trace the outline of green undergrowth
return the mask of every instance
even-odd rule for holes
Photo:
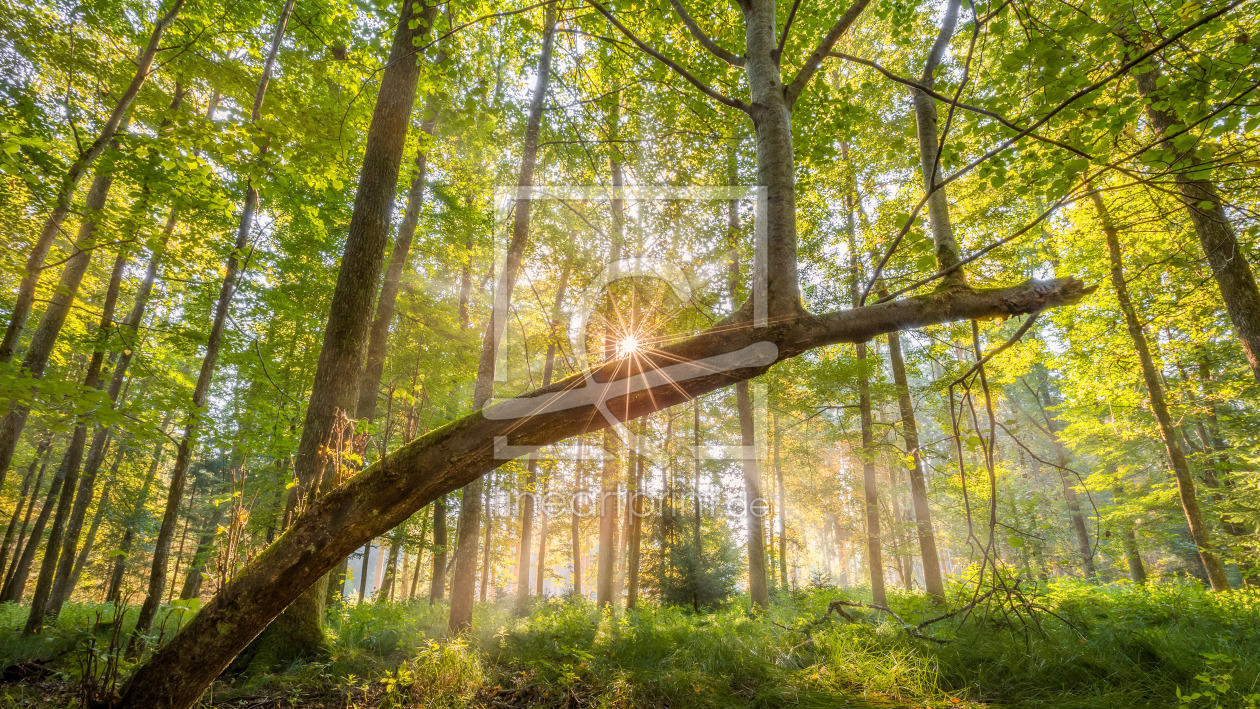
[[[479,605],[472,634],[455,640],[445,637],[446,607],[417,603],[347,605],[328,610],[329,656],[243,683],[219,682],[206,703],[227,707],[264,697],[284,706],[395,707],[546,706],[811,707],[1257,707],[1260,698],[1260,592],[1211,593],[1194,584],[1162,583],[1139,587],[1059,581],[1036,590],[1030,600],[1039,607],[1032,619],[981,606],[923,629],[932,640],[911,637],[898,619],[864,608],[846,608],[854,623],[834,615],[820,622],[831,600],[864,601],[860,591],[820,588],[779,595],[766,613],[750,614],[743,598],[722,609],[694,614],[689,609],[651,605],[630,612],[602,613],[582,600],[537,600],[520,616],[509,605]],[[60,656],[58,671],[73,678],[73,648],[109,607],[71,605],[42,638],[19,638],[24,611],[14,606],[0,606],[0,651],[6,662]],[[918,594],[894,593],[888,604],[911,625],[945,612]],[[958,608],[970,599],[969,590],[958,586],[948,608]]]

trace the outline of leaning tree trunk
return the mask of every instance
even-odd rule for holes
[[[332,299],[302,433],[293,464],[300,501],[306,507],[341,481],[337,463],[340,451],[329,450],[336,430],[355,406],[370,333],[372,314],[380,281],[393,213],[401,163],[420,72],[419,62],[414,58],[414,45],[429,31],[437,11],[435,3],[403,3],[372,117],[346,242]],[[265,670],[324,650],[323,615],[327,580],[325,576],[290,608],[255,645],[249,671]]]
[[[186,0],[173,0],[170,9],[157,20],[145,47],[134,61],[135,73],[92,143],[78,155],[61,180],[52,210],[46,220],[42,230],[28,257],[24,273],[3,339],[0,343],[0,363],[7,363],[12,360],[22,333],[31,312],[40,275],[46,257],[61,229],[62,223],[71,210],[75,190],[85,172],[115,138],[123,123],[132,103],[150,74],[165,31],[173,22]],[[3,485],[5,470],[11,460],[0,456],[0,485]]]
[[[797,270],[790,108],[827,52],[867,4],[859,0],[834,26],[803,72],[785,89],[779,75],[773,3],[757,0],[744,15],[749,26],[749,80],[758,132],[758,178],[766,187],[768,243],[766,283],[770,318],[755,323],[756,308],[746,306],[718,326],[644,354],[634,370],[618,372],[615,362],[555,382],[551,387],[470,414],[393,452],[306,507],[280,538],[229,580],[175,636],[132,676],[117,709],[189,708],[235,656],[284,609],[360,544],[392,528],[426,504],[469,483],[506,462],[495,455],[493,440],[510,436],[511,444],[541,446],[601,430],[610,423],[595,408],[604,384],[619,375],[632,385],[617,408],[633,419],[762,374],[772,365],[825,345],[864,342],[896,330],[978,318],[1007,317],[1076,303],[1091,290],[1070,277],[984,290],[959,289],[828,313],[807,314],[800,303]],[[601,386],[590,387],[587,376]]]
[[[495,292],[495,311],[488,324],[483,340],[473,400],[474,410],[482,409],[492,398],[495,361],[500,338],[504,330],[513,289],[528,240],[531,200],[518,198],[515,203],[513,230]],[[479,476],[465,488],[461,500],[452,580],[449,628],[455,632],[463,632],[471,628],[476,576],[478,539],[481,522],[481,502],[483,484]],[[548,90],[557,11],[554,4],[548,4],[535,86],[531,100],[524,139],[518,189],[525,190],[532,188],[545,98]]]
[[[1223,567],[1215,552],[1199,506],[1194,480],[1184,453],[1176,436],[1176,428],[1168,409],[1159,372],[1149,347],[1143,327],[1137,316],[1129,294],[1123,271],[1123,263],[1118,230],[1112,221],[1099,192],[1091,189],[1091,195],[1102,222],[1109,252],[1111,280],[1131,338],[1138,355],[1152,410],[1158,423],[1177,484],[1178,493],[1191,535],[1213,590],[1228,590],[1230,586]]]
[[[601,430],[609,424],[596,410],[594,392],[584,386],[587,375],[599,382],[609,381],[618,365],[610,363],[557,381],[550,387],[470,414],[395,451],[309,505],[280,538],[226,582],[169,644],[160,649],[132,678],[119,707],[190,707],[214,678],[284,608],[364,542],[391,529],[425,505],[502,465],[492,444],[496,437],[509,437],[513,445],[541,446]],[[816,348],[843,342],[864,342],[894,330],[964,320],[1014,316],[1075,303],[1090,291],[1079,280],[1060,279],[1001,288],[919,296],[813,316],[806,321],[775,321],[762,328],[751,327],[748,320],[724,323],[688,339],[642,355],[643,371],[633,373],[625,412],[634,419],[764,373],[771,365]]]
[[[164,513],[155,544],[146,597],[140,609],[135,628],[136,636],[148,633],[166,590],[168,560],[178,516],[180,502],[195,442],[201,427],[201,419],[215,371],[226,322],[252,229],[259,196],[258,186],[247,180],[234,246],[228,256],[204,355],[172,471]],[[251,123],[257,123],[280,45],[295,1],[287,0],[280,13],[256,89],[251,114]],[[265,147],[260,150],[260,155],[265,154]]]
[[[900,338],[897,333],[890,333],[888,337],[889,355],[895,385],[897,389],[904,441],[911,460],[909,471],[913,507],[918,534],[920,551],[926,589],[936,604],[945,601],[943,582],[931,517],[916,419],[908,384]]]

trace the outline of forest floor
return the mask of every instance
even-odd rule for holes
[[[272,674],[218,682],[204,698],[205,706],[226,708],[309,707],[356,709],[406,707],[730,707],[1260,707],[1260,593],[1248,590],[1216,595],[1189,583],[1095,586],[1060,580],[1038,589],[1030,600],[1038,609],[1029,626],[998,609],[962,614],[928,626],[922,632],[935,640],[911,637],[897,619],[868,609],[846,607],[854,623],[834,615],[821,621],[831,600],[863,601],[859,592],[826,587],[778,595],[768,613],[749,615],[744,598],[708,613],[649,605],[631,613],[600,614],[587,602],[556,599],[536,603],[520,618],[506,605],[480,605],[473,634],[460,640],[444,640],[445,607],[416,603],[349,604],[329,611],[329,654]],[[116,625],[112,606],[68,605],[53,628],[34,638],[19,637],[26,610],[9,604],[0,610],[0,707],[80,707],[84,687],[107,695],[109,681],[126,675],[128,662],[111,665],[115,635],[125,635],[129,613]],[[910,625],[941,614],[922,594],[894,593],[889,604]],[[954,609],[972,597],[962,585],[951,590]],[[176,609],[165,620],[172,628],[187,611]]]

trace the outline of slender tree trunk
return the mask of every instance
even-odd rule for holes
[[[883,563],[878,486],[875,464],[875,451],[866,342],[859,342],[855,345],[859,369],[858,386],[860,423],[862,444],[859,455],[862,465],[865,506],[867,553],[873,603],[877,605],[887,605]],[[859,283],[862,279],[862,270],[855,232],[853,195],[851,191],[846,196],[846,230],[848,235],[851,264],[850,294],[854,308],[859,307]]]
[[[701,531],[701,514],[700,491],[701,469],[701,436],[699,403],[698,399],[693,402],[693,460],[694,476],[692,493],[693,511],[693,546],[691,556],[691,573],[697,577],[700,573],[703,556],[703,539]],[[698,612],[699,608],[698,598],[698,583],[693,583],[692,590],[693,612]]]
[[[401,535],[396,531],[392,536],[382,582],[375,599],[378,603],[392,599],[396,582],[398,557],[401,549]]]
[[[166,590],[167,566],[179,510],[179,504],[196,440],[201,430],[201,419],[215,371],[226,322],[251,233],[259,195],[257,186],[248,181],[245,189],[235,241],[228,257],[201,366],[171,475],[163,518],[155,544],[146,597],[140,608],[135,628],[138,638],[149,631]],[[278,18],[267,57],[256,88],[251,114],[251,124],[258,121],[277,54],[295,1],[287,0]]]
[[[749,588],[751,604],[764,609],[768,607],[769,601],[766,567],[765,532],[765,513],[769,506],[762,497],[760,464],[756,454],[755,427],[752,399],[748,382],[738,382],[736,386],[737,412],[740,429],[745,516],[748,538],[747,549]],[[739,302],[740,266],[738,244],[739,226],[738,201],[732,199],[727,202],[727,229],[731,257],[729,263],[729,287],[732,303]],[[738,179],[736,167],[736,143],[733,135],[728,145],[728,184],[735,184]]]
[[[433,566],[429,598],[430,605],[444,598],[446,585],[446,570],[448,561],[446,508],[445,497],[439,497],[433,504],[434,545]]]
[[[1146,583],[1147,577],[1143,561],[1138,547],[1132,519],[1126,519],[1121,524],[1120,535],[1131,580],[1135,583],[1140,585]],[[1114,489],[1113,496],[1116,500],[1124,499],[1125,493],[1121,486],[1117,485]]]
[[[93,520],[91,524],[85,541],[75,561],[65,595],[59,602],[63,605],[67,602],[75,590],[95,543],[96,538],[106,512],[110,506],[110,494],[117,481],[118,471],[124,455],[124,450],[120,445],[112,465],[108,481],[101,494]]]
[[[903,435],[907,451],[912,459],[909,470],[913,508],[918,534],[920,552],[926,589],[936,604],[944,601],[944,589],[934,532],[931,520],[922,456],[918,435],[917,424],[906,373],[900,338],[897,333],[890,333],[888,337],[889,355],[895,384],[897,388]]]
[[[1059,436],[1059,426],[1056,418],[1050,416],[1048,409],[1052,404],[1048,387],[1044,379],[1038,383],[1040,388],[1038,402],[1056,459],[1057,471],[1077,545],[1082,562],[1082,569],[1086,577],[1092,578],[1096,575],[1092,546],[1088,534],[1088,530],[1071,475],[1067,469],[1069,461],[1068,453]]]
[[[118,603],[121,599],[122,583],[133,545],[135,536],[149,498],[150,492],[161,464],[166,442],[165,432],[169,426],[171,417],[168,412],[159,429],[163,435],[158,438],[152,455],[151,462],[135,505],[127,521],[125,530],[117,552],[114,557],[114,563],[105,598],[106,603]]]
[[[0,602],[21,602],[36,551],[42,546],[41,541],[49,518],[57,504],[65,482],[67,466],[74,462],[63,456],[62,460],[56,470],[47,495],[42,505],[29,538],[18,559],[9,578],[0,592]],[[76,427],[75,433],[82,431],[82,427]]]
[[[199,597],[204,578],[204,570],[211,557],[218,534],[218,528],[223,516],[225,507],[232,503],[228,502],[215,506],[199,537],[193,558],[187,570],[182,588],[180,592],[180,600],[186,600]]]
[[[38,445],[34,455],[23,478],[18,498],[4,536],[3,545],[0,549],[0,578],[3,578],[18,529],[18,522],[21,515],[23,506],[27,506],[28,519],[30,507],[28,501],[32,502],[39,490],[39,484],[42,480],[42,473],[41,460],[45,460],[53,441],[52,436],[46,436]],[[35,474],[38,469],[41,474],[37,480]],[[35,480],[35,485],[32,490],[31,484]],[[23,531],[26,526],[23,521]]]
[[[155,23],[147,44],[134,61],[135,73],[92,143],[78,155],[62,178],[52,209],[37,240],[28,257],[24,273],[3,339],[0,343],[0,363],[6,363],[12,360],[33,305],[40,274],[46,257],[61,229],[62,223],[71,210],[74,193],[80,180],[87,170],[114,140],[124,124],[131,105],[151,72],[165,31],[173,22],[186,0],[173,0],[171,6]],[[5,458],[0,448],[0,486],[2,486],[6,469],[11,461],[12,451]]]
[[[583,597],[582,582],[582,554],[580,526],[580,519],[576,505],[576,496],[570,506],[570,526],[572,569],[572,593],[578,597]],[[582,454],[584,450],[584,443],[579,441],[579,458],[577,462],[577,469],[575,483],[575,487],[578,492],[583,491],[583,463]]]
[[[963,269],[957,268],[961,260],[959,249],[952,227],[945,188],[940,184],[943,176],[938,153],[939,134],[936,100],[924,91],[912,88],[911,93],[916,121],[920,163],[925,189],[930,194],[927,201],[928,216],[938,268],[942,270],[956,268],[942,279],[941,287],[964,286],[966,281]],[[961,0],[948,0],[942,27],[926,61],[920,84],[930,90],[934,85],[934,76],[954,33]]]
[[[367,596],[366,592],[370,566],[370,554],[373,542],[369,541],[363,549],[360,568],[358,576],[359,589],[358,594],[358,603],[364,603]]]
[[[645,456],[638,454],[635,459],[633,485],[630,494],[631,516],[628,528],[629,540],[627,572],[627,596],[626,605],[627,609],[636,609],[639,593],[639,581],[641,562],[642,519],[644,515],[643,501]]]
[[[496,288],[494,310],[483,339],[474,394],[473,409],[481,410],[492,399],[495,360],[500,337],[505,327],[513,289],[528,240],[531,199],[518,199],[515,203],[513,231]],[[449,628],[454,632],[464,632],[471,628],[476,576],[477,539],[481,521],[481,500],[483,485],[480,477],[466,486],[461,501],[451,593]],[[531,100],[524,139],[518,189],[532,188],[544,105],[550,79],[552,53],[557,16],[556,6],[547,4],[542,46],[538,63],[536,82]]]
[[[536,593],[540,598],[544,597],[545,570],[548,568],[546,564],[548,536],[548,527],[549,519],[545,502],[546,498],[546,481],[544,481],[542,491],[539,497],[539,517],[538,524],[539,532],[537,570],[535,580]]]
[[[598,549],[596,581],[596,601],[599,608],[609,607],[614,601],[615,596],[618,537],[618,504],[620,481],[620,449],[616,431],[607,428],[603,433],[603,451],[599,505]],[[611,201],[610,264],[621,261],[624,246],[624,201],[617,195]],[[622,164],[615,148],[610,157],[611,182],[614,190],[618,190],[625,185]],[[613,320],[612,314],[605,314],[605,338],[604,359],[608,360],[615,356],[616,344],[613,339],[611,324]],[[614,138],[619,135],[620,115],[620,97],[618,94],[609,115],[609,134]]]
[[[1180,500],[1190,533],[1213,590],[1228,590],[1230,586],[1223,567],[1215,552],[1199,506],[1193,476],[1176,436],[1176,429],[1167,407],[1162,383],[1143,328],[1130,298],[1123,271],[1123,262],[1118,232],[1100,195],[1095,189],[1090,191],[1099,215],[1106,238],[1111,266],[1111,280],[1130,335],[1138,354],[1152,410],[1159,426],[1176,481]]]
[[[773,452],[776,481],[776,488],[778,515],[778,564],[781,587],[787,589],[788,580],[787,576],[786,553],[787,542],[786,535],[787,510],[785,496],[784,475],[780,457],[781,431],[778,426],[776,415],[772,414],[772,424],[774,428],[773,444],[774,448]]]
[[[492,536],[494,523],[491,506],[492,494],[492,481],[488,481],[484,486],[484,493],[483,508],[485,512],[485,535],[484,539],[481,570],[479,600],[483,603],[487,601],[491,574],[492,558]]]

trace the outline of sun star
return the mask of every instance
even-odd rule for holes
[[[618,344],[618,357],[627,357],[637,353],[640,347],[640,343],[635,336],[631,335],[624,338]]]

